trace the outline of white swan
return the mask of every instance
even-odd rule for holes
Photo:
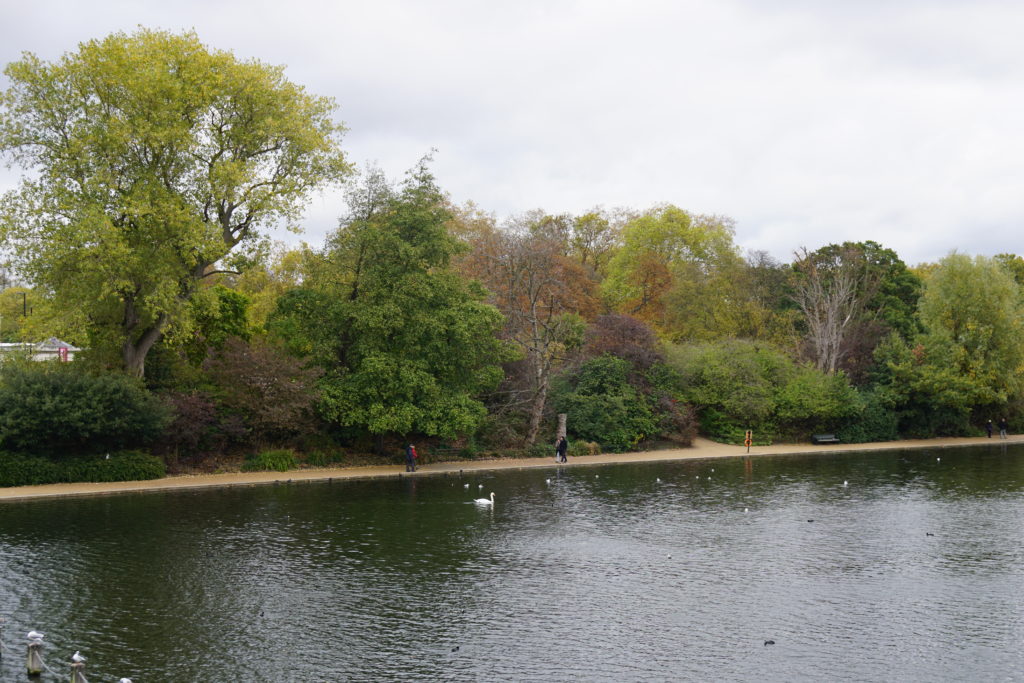
[[[473,502],[478,505],[488,506],[492,506],[494,503],[495,496],[494,492],[490,492],[490,499],[484,498],[479,498],[474,500]]]

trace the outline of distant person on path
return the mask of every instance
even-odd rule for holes
[[[993,423],[991,419],[986,422],[985,427],[987,434],[988,438],[991,438],[993,434]]]
[[[1008,439],[1007,435],[1008,425],[1007,419],[1004,417],[1000,419],[998,424],[1000,433],[1000,439]]]
[[[556,443],[556,461],[562,463],[567,463],[567,452],[568,446],[567,441],[564,436],[561,436]]]
[[[406,472],[416,472],[416,460],[418,456],[415,447],[411,442],[406,448]]]

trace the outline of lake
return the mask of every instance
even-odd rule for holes
[[[128,676],[136,683],[179,681],[550,681],[555,680],[916,681],[1011,680],[1024,676],[1024,447],[995,444],[985,447],[727,459],[482,473],[473,476],[313,483],[0,503],[0,613],[4,646],[0,681],[24,680],[24,634],[32,628],[46,633],[45,660],[66,679],[68,657],[77,649],[88,658],[87,675],[93,683]],[[496,492],[494,508],[479,507],[471,499]]]

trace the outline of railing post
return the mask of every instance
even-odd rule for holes
[[[27,653],[26,668],[28,676],[38,676],[42,674],[44,669],[41,653],[43,641],[34,639],[29,641],[27,648]]]

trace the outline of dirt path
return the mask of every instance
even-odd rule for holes
[[[256,472],[177,476],[145,481],[102,483],[70,483],[20,487],[0,488],[0,501],[70,496],[99,495],[144,491],[159,491],[228,486],[270,484],[275,482],[386,478],[406,476],[421,477],[464,471],[475,472],[512,469],[553,468],[558,467],[551,457],[518,459],[443,462],[423,466],[414,474],[404,473],[404,465],[309,469],[284,472]],[[998,438],[974,437],[831,445],[792,444],[752,447],[749,456],[813,453],[827,453],[918,448],[939,448],[1016,443],[1024,443],[1024,434],[1001,442]],[[669,461],[746,456],[746,447],[720,444],[698,437],[691,448],[628,453],[608,454],[570,458],[568,467],[603,464]]]

